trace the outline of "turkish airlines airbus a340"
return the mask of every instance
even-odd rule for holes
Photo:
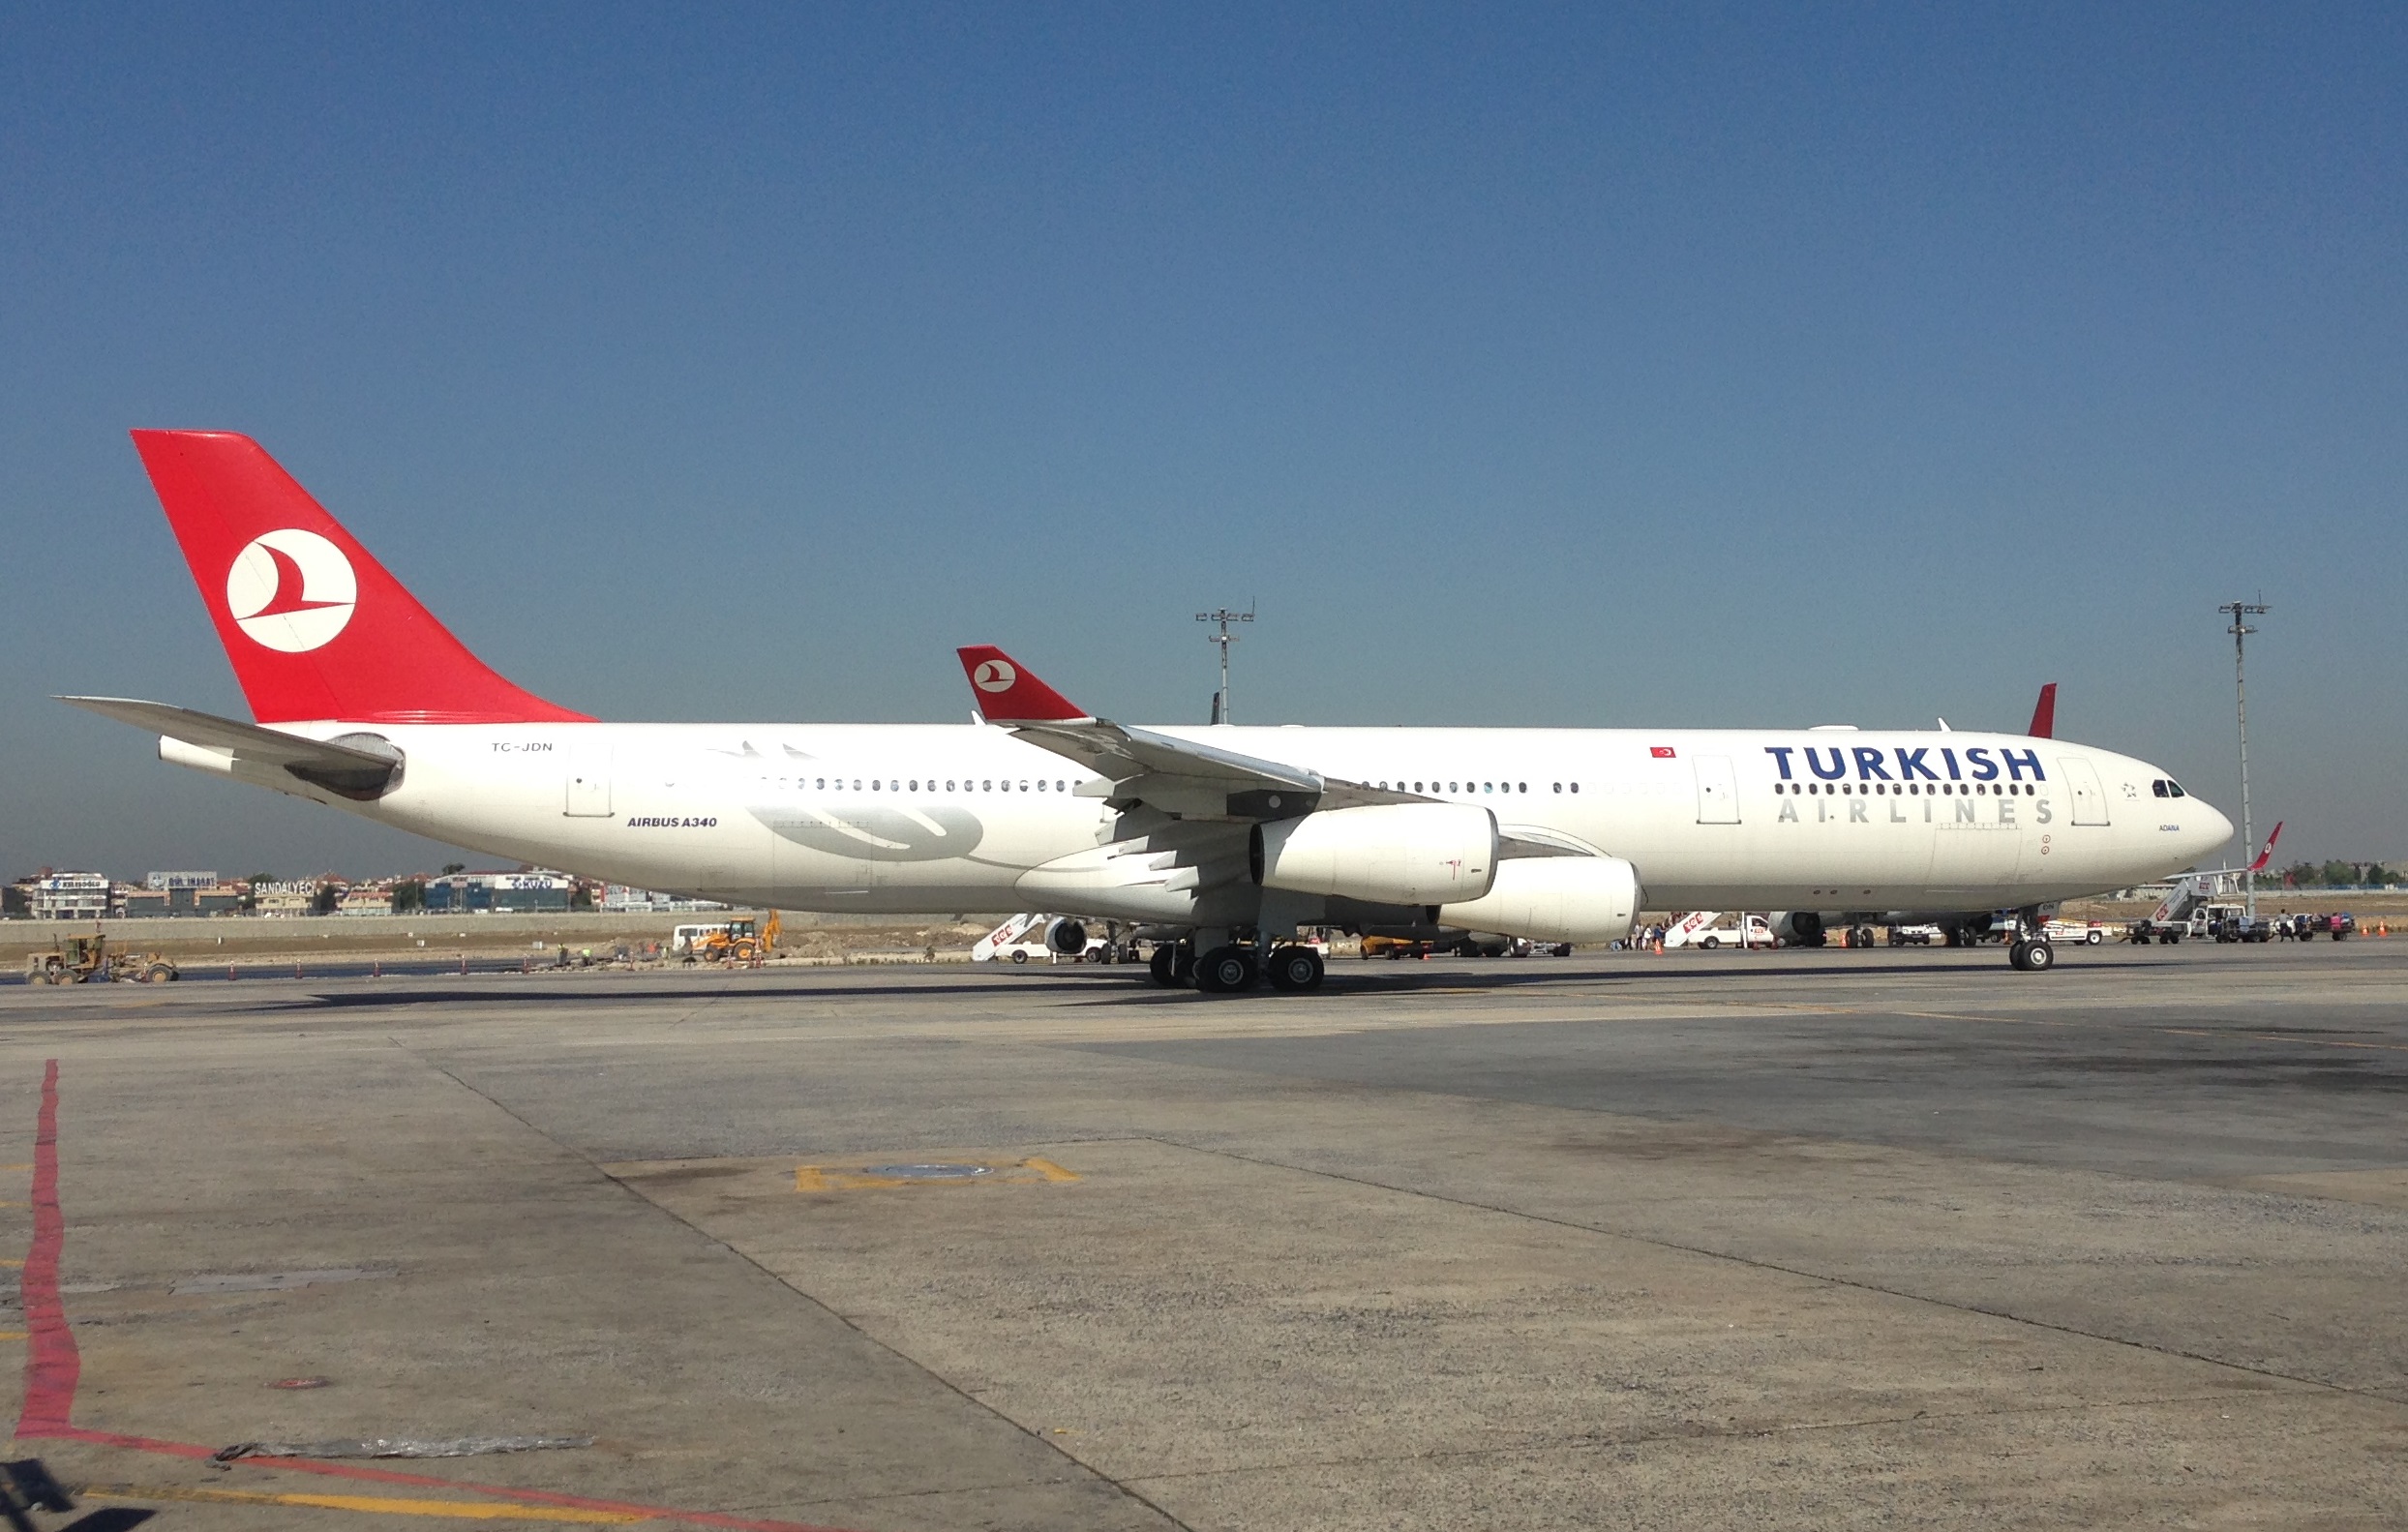
[[[2037,916],[2042,905],[2179,871],[2232,836],[2227,819],[2144,761],[2054,738],[1945,732],[1135,727],[1093,717],[993,646],[959,650],[983,721],[962,726],[606,723],[532,696],[483,665],[260,448],[239,434],[144,431],[133,436],[246,695],[254,723],[123,698],[64,700],[159,734],[162,759],[317,801],[449,843],[614,881],[734,902],[828,912],[1041,909],[1135,923],[1159,940],[1155,977],[1219,991],[1316,986],[1321,959],[1289,938],[1300,924],[1403,933],[1452,926],[1570,944],[1624,937],[1640,907],[1785,910],[1793,935],[1818,935],[1823,913],[2023,911],[2010,957],[2019,969],[2050,966]]]

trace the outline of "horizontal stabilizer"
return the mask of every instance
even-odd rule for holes
[[[155,702],[106,697],[58,697],[67,704],[226,757],[228,766],[235,763],[281,769],[296,779],[352,798],[375,798],[393,784],[402,766],[401,751],[374,736],[352,736],[358,744],[314,740],[258,726]]]

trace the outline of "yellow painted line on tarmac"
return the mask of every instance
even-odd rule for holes
[[[28,1171],[34,1168],[31,1162],[19,1162],[0,1165],[0,1172]]]
[[[1082,1177],[1050,1160],[1033,1157],[1008,1162],[969,1159],[950,1159],[929,1162],[948,1166],[975,1167],[985,1174],[917,1176],[880,1176],[864,1168],[804,1164],[796,1169],[795,1189],[801,1194],[913,1187],[1074,1183]]]
[[[16,1341],[21,1341],[28,1338],[29,1333],[24,1331],[0,1331],[0,1342]]]
[[[501,1502],[459,1501],[300,1492],[273,1492],[173,1487],[155,1487],[90,1486],[78,1493],[101,1500],[156,1501],[292,1507],[462,1519],[525,1521],[579,1525],[627,1524],[654,1518],[640,1514],[527,1506]]]

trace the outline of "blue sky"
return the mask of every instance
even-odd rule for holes
[[[2274,609],[2252,654],[2254,797],[2302,854],[2408,856],[2394,781],[2408,739],[2401,493],[2408,457],[2408,13],[2386,7],[1675,8],[56,8],[0,28],[0,578],[13,652],[0,673],[0,877],[40,864],[380,872],[447,859],[429,844],[156,764],[144,736],[45,700],[93,690],[240,713],[242,704],[123,432],[132,425],[214,426],[256,435],[484,657],[535,691],[611,717],[949,721],[968,708],[951,646],[994,641],[1115,717],[1201,722],[1213,678],[1195,610],[1260,601],[1236,663],[1241,722],[2021,726],[2040,680],[2062,681],[2060,732],[2150,757],[2236,811],[2230,651],[2214,605],[2262,592]]]

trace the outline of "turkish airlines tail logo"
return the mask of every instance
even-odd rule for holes
[[[230,614],[246,636],[267,648],[294,654],[319,648],[343,632],[353,615],[357,597],[356,578],[350,562],[339,547],[318,533],[288,527],[266,532],[244,547],[227,571],[226,594]]]

